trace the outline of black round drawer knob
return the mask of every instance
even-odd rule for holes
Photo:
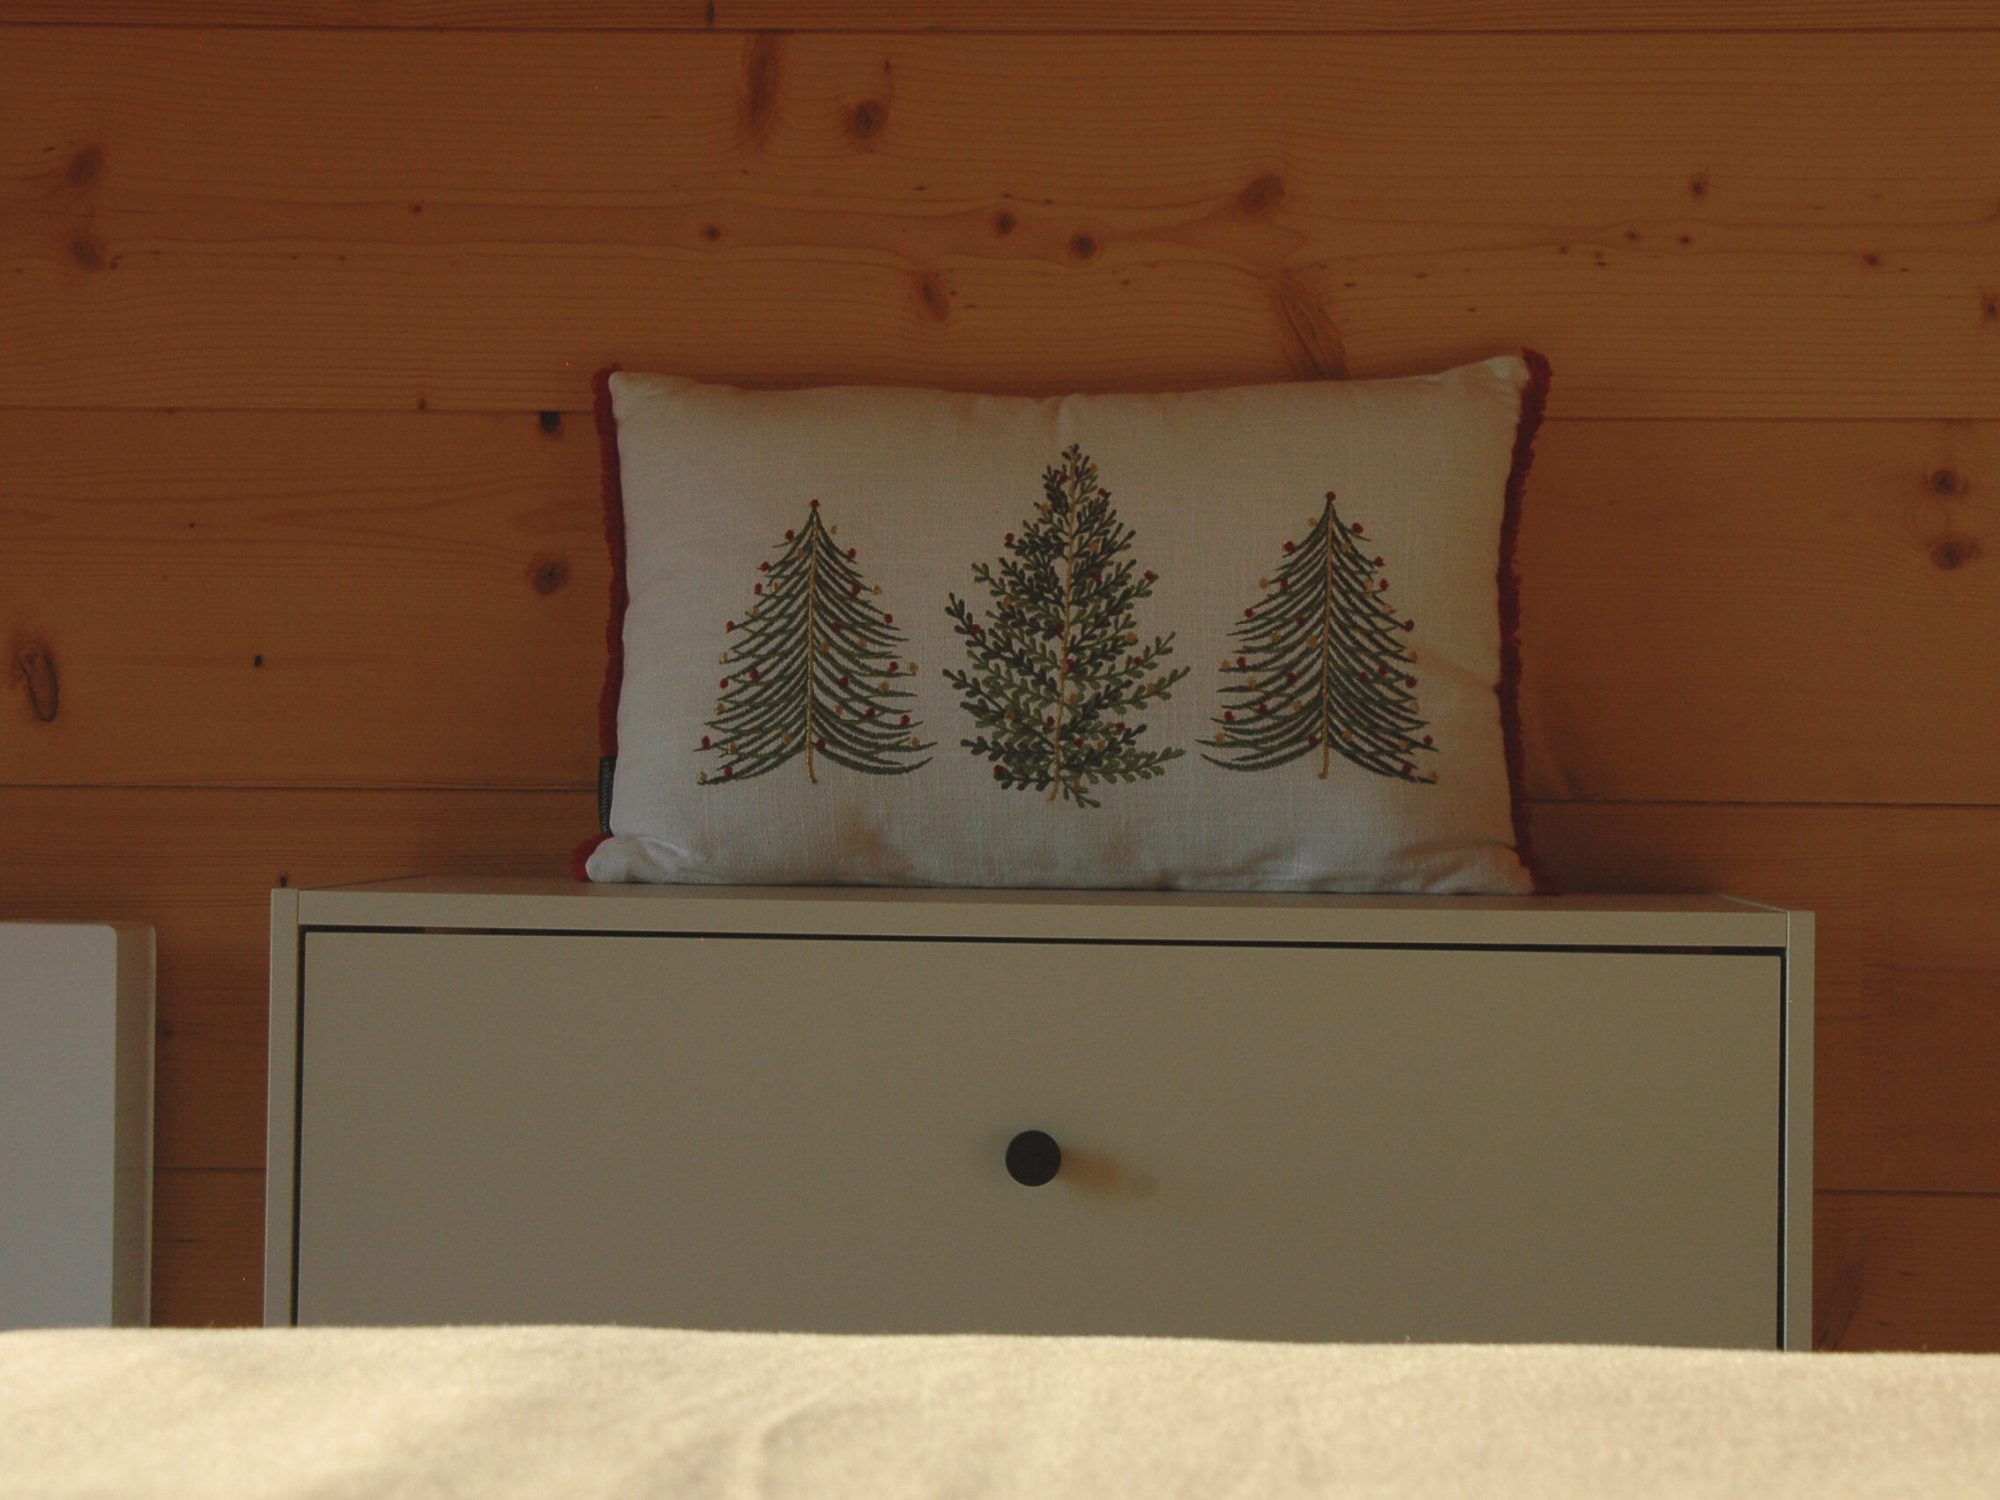
[[[1062,1165],[1062,1149],[1051,1136],[1037,1129],[1018,1133],[1008,1144],[1005,1161],[1008,1174],[1019,1184],[1035,1188],[1044,1185],[1056,1177]]]

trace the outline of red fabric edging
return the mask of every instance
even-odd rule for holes
[[[626,539],[617,430],[609,377],[620,368],[613,363],[598,371],[593,379],[595,423],[600,445],[602,520],[611,562],[611,573],[607,630],[607,665],[598,708],[599,749],[601,757],[615,757],[618,751],[617,718],[624,666],[623,625],[629,599],[626,572]],[[588,880],[586,860],[609,835],[600,832],[581,842],[572,853],[571,870],[576,880]]]
[[[1551,375],[1550,362],[1536,350],[1521,350],[1530,377],[1522,396],[1511,466],[1506,484],[1497,576],[1501,635],[1501,654],[1498,690],[1516,851],[1531,878],[1536,894],[1556,894],[1557,885],[1533,854],[1527,813],[1524,756],[1518,699],[1521,668],[1519,640],[1520,592],[1515,560],[1525,484],[1532,464],[1534,441],[1544,416]]]

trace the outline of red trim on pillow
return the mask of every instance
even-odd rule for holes
[[[601,844],[607,841],[610,836],[600,832],[579,843],[572,852],[570,864],[571,873],[574,879],[581,882],[588,882],[590,878],[587,868],[589,858]]]
[[[1501,667],[1498,688],[1516,850],[1538,894],[1555,894],[1557,884],[1535,858],[1530,840],[1521,726],[1518,701],[1521,664],[1519,643],[1520,595],[1515,559],[1525,485],[1533,458],[1533,444],[1544,415],[1551,374],[1550,362],[1536,350],[1522,349],[1530,379],[1523,390],[1511,466],[1506,485],[1498,568],[1498,592],[1501,633]]]
[[[615,757],[618,752],[617,718],[624,666],[623,628],[629,597],[626,573],[625,526],[617,429],[609,381],[619,367],[614,364],[599,370],[593,379],[595,423],[600,445],[602,520],[611,561],[606,668],[598,709],[599,748],[601,757]],[[572,854],[572,872],[577,880],[588,880],[586,861],[608,835],[600,832],[581,842]]]

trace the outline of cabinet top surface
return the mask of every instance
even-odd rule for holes
[[[1786,946],[1793,914],[1749,901],[1714,895],[1591,895],[1556,897],[1441,897],[1139,891],[597,885],[557,879],[421,877],[342,887],[277,892],[279,900],[297,899],[297,922],[306,928],[401,928],[647,934],[811,935],[1134,941],[1491,945],[1690,946],[1775,949]]]

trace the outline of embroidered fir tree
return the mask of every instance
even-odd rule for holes
[[[1302,542],[1285,541],[1283,561],[1273,576],[1259,580],[1262,595],[1231,631],[1237,653],[1222,661],[1222,704],[1205,759],[1232,771],[1262,771],[1317,753],[1319,779],[1327,779],[1334,753],[1372,773],[1414,782],[1435,783],[1436,777],[1417,768],[1420,757],[1436,753],[1417,699],[1416,660],[1407,643],[1416,621],[1400,617],[1389,605],[1383,558],[1362,550],[1368,539],[1360,522],[1342,523],[1331,491]]]
[[[807,781],[815,783],[827,763],[872,776],[906,774],[927,764],[933,743],[922,740],[911,707],[914,694],[900,686],[918,672],[890,615],[875,603],[881,587],[867,584],[856,567],[856,549],[843,549],[822,521],[819,500],[813,499],[801,528],[786,531],[776,559],[761,562],[752,602],[741,619],[728,620],[716,709],[698,750],[721,761],[715,772],[701,771],[697,779],[710,787],[750,780],[802,756]]]
[[[1188,668],[1166,669],[1173,633],[1141,642],[1134,606],[1151,596],[1156,576],[1128,556],[1136,533],[1121,522],[1093,463],[1073,444],[1043,476],[1044,497],[1021,531],[1004,536],[1005,553],[995,565],[974,564],[971,575],[990,597],[983,615],[952,593],[947,611],[965,645],[968,669],[944,671],[979,732],[961,743],[993,764],[993,776],[1003,789],[1039,791],[1082,807],[1100,806],[1089,790],[1106,783],[1143,781],[1159,775],[1183,750],[1141,748],[1145,709],[1168,698]]]

